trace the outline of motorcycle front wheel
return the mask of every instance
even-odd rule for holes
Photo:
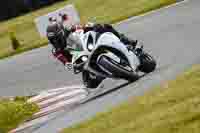
[[[101,56],[98,62],[99,66],[100,65],[105,69],[111,73],[112,73],[114,77],[119,78],[120,78],[130,81],[134,81],[138,79],[140,77],[137,74],[124,68],[125,67],[121,65],[117,62],[110,58],[106,56]]]
[[[95,75],[90,73],[91,72],[85,71],[83,71],[82,74],[82,79],[85,87],[90,88],[97,88],[100,83],[104,80],[104,78],[96,76]]]

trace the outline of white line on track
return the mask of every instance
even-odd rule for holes
[[[66,93],[72,91],[76,89],[83,89],[86,87],[82,86],[65,86],[65,87],[54,89],[49,90],[45,91],[42,91],[40,94],[29,99],[28,102],[33,102],[38,103],[43,101],[54,97],[59,95],[63,93]]]
[[[63,101],[68,100],[74,97],[77,97],[82,94],[87,95],[87,92],[85,90],[81,89],[77,89],[66,93],[63,93],[57,96],[50,99],[48,99],[42,102],[38,103],[38,104],[40,108],[44,108],[53,104]]]
[[[184,4],[188,2],[190,0],[182,0],[184,1],[177,2],[173,4],[166,6],[163,7],[158,9],[153,10],[143,14],[132,17],[125,20],[123,20],[114,24],[115,25],[120,25],[120,24],[128,22],[134,20],[138,19],[142,17],[149,16],[147,15],[153,14],[157,12],[159,12],[163,10],[167,10],[169,8],[176,6],[181,6],[179,5]]]
[[[68,86],[60,88],[59,88],[41,92],[42,93],[37,96],[33,97],[28,100],[28,102],[32,102],[37,104],[39,106],[40,110],[40,111],[34,114],[31,119],[26,122],[17,128],[9,132],[11,133],[15,133],[23,131],[31,127],[32,126],[40,124],[40,122],[33,122],[36,120],[40,118],[42,121],[47,121],[47,118],[41,119],[43,117],[61,110],[66,108],[70,110],[71,109],[80,104],[81,104],[81,101],[87,97],[88,93],[84,88],[83,86]]]

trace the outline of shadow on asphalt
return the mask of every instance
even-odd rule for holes
[[[108,94],[118,90],[131,84],[136,82],[140,80],[144,77],[147,76],[151,76],[155,74],[159,73],[163,70],[167,69],[172,65],[169,64],[167,65],[166,65],[156,68],[156,70],[150,73],[146,74],[143,74],[139,77],[140,78],[134,81],[128,82],[127,80],[127,82],[120,85],[118,85],[118,86],[108,90],[109,91],[106,91],[102,93],[87,100],[81,103],[82,104],[84,104],[99,98],[104,96]]]
[[[139,77],[140,78],[134,81],[130,81],[132,82],[127,81],[127,82],[120,85],[118,85],[118,86],[108,90],[109,91],[106,91],[102,93],[87,100],[82,103],[83,104],[85,104],[86,103],[94,100],[104,96],[118,90],[131,84],[138,81],[140,79],[146,75],[143,75]]]

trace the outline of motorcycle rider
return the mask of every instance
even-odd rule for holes
[[[67,42],[66,38],[69,34],[69,32],[64,32],[66,31],[63,25],[55,19],[51,18],[49,18],[50,24],[48,26],[46,32],[47,30],[47,36],[49,43],[53,46],[54,50],[53,55],[57,58],[65,65],[65,63],[70,62],[71,62],[72,55],[70,54],[68,50],[66,50]]]
[[[72,54],[71,56],[67,48],[67,44],[68,46],[69,44],[67,40],[70,38],[70,34],[74,32],[76,30],[76,26],[72,26],[71,28],[63,27],[65,26],[61,23],[63,22],[59,22],[54,19],[50,19],[51,21],[47,28],[47,37],[49,41],[50,45],[51,43],[55,49],[55,53],[54,56],[55,56],[59,55],[57,53],[64,55],[66,57],[67,57],[69,63],[71,60]],[[117,36],[120,40],[122,42],[126,45],[129,45],[134,49],[137,43],[137,40],[132,40],[127,37],[123,34],[120,33],[114,29],[112,25],[108,24],[90,24],[88,25],[80,27],[83,28],[84,32],[91,31],[91,30],[96,32],[99,35],[106,32],[111,32]],[[61,60],[62,63],[64,64],[68,61],[64,60],[65,61]],[[77,41],[78,39],[74,40]]]

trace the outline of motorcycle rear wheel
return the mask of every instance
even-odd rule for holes
[[[138,68],[139,70],[145,73],[149,73],[154,71],[156,68],[156,62],[154,58],[150,55],[148,53],[144,53],[139,56],[140,60],[140,64],[141,64]]]

